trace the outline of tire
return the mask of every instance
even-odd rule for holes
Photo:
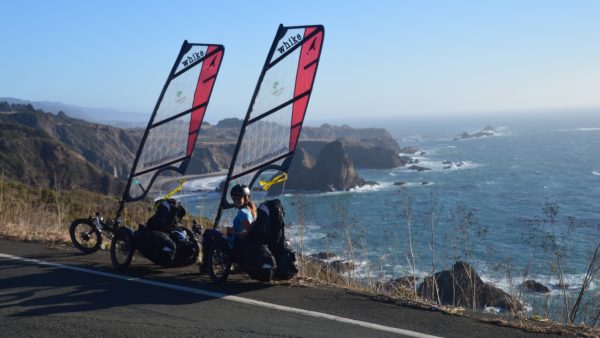
[[[97,251],[100,249],[102,242],[102,236],[100,230],[88,219],[76,219],[71,225],[69,231],[72,243],[78,249],[85,254],[89,254]]]
[[[195,235],[190,229],[183,227],[185,228],[183,228],[191,242],[193,243],[195,247],[195,251],[193,256],[189,258],[187,262],[186,261],[186,265],[190,265],[198,262],[198,260],[200,253],[201,249],[200,244],[195,236]]]
[[[231,251],[226,240],[221,238],[215,238],[209,249],[205,262],[207,264],[209,276],[214,283],[222,283],[227,279],[230,273],[232,264],[231,255]]]
[[[118,270],[123,270],[127,268],[132,261],[135,250],[135,239],[133,231],[131,229],[124,227],[117,229],[111,242],[111,247],[110,251],[111,261],[114,268]]]

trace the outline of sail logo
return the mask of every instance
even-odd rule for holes
[[[178,90],[176,94],[176,97],[175,102],[179,104],[181,104],[185,102],[187,98],[181,90]]]
[[[275,81],[272,86],[272,95],[274,96],[278,96],[283,92],[284,88],[282,85],[281,87],[279,81]]]
[[[183,67],[187,67],[197,62],[205,56],[205,55],[204,51],[197,51],[199,52],[190,53],[192,54],[186,56],[181,62],[181,65],[183,65]]]
[[[311,44],[307,52],[305,53],[308,54],[312,51],[316,51],[316,45],[317,39],[315,39],[317,38],[313,39]]]
[[[299,33],[297,35],[289,37],[287,40],[281,42],[283,43],[276,49],[281,53],[279,54],[282,54],[291,48],[295,45],[302,41],[302,37]]]

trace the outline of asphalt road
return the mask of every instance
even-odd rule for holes
[[[199,275],[195,266],[173,269],[158,268],[139,256],[125,273],[118,273],[111,267],[108,253],[103,251],[88,255],[80,255],[75,249],[66,247],[50,248],[44,244],[13,242],[0,239],[0,337],[153,337],[157,336],[266,337],[373,337],[429,335],[451,337],[553,337],[482,323],[471,319],[377,301],[336,288],[295,287],[255,282],[242,275],[234,275],[223,285],[213,285],[206,276]]]

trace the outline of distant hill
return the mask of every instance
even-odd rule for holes
[[[92,123],[70,117],[63,113],[56,115],[37,110],[31,104],[9,104],[0,102],[0,166],[5,176],[35,186],[68,189],[77,187],[104,193],[114,193],[122,191],[123,181],[129,175],[129,167],[133,161],[134,154],[141,138],[141,130],[125,130],[105,125]]]
[[[0,168],[4,173],[5,177],[23,182],[32,186],[68,189],[80,187],[88,190],[105,193],[122,193],[123,185],[129,174],[133,160],[143,134],[144,128],[123,129],[72,117],[62,111],[54,114],[37,109],[30,103],[11,104],[0,101]],[[304,127],[299,145],[312,159],[318,159],[322,148],[338,140],[349,159],[357,168],[392,168],[405,165],[408,159],[399,156],[400,148],[398,144],[385,129],[376,128],[358,129],[342,126],[324,125],[320,127]],[[229,118],[212,125],[204,123],[196,144],[196,149],[188,167],[188,174],[203,174],[222,170],[228,167],[237,141],[241,119]]]
[[[78,106],[59,102],[45,101],[31,101],[7,97],[0,97],[0,102],[6,102],[10,104],[16,104],[25,105],[30,104],[36,109],[40,109],[46,112],[57,114],[62,111],[70,116],[88,121],[93,122],[128,128],[137,127],[146,127],[150,113],[142,114],[143,113],[125,112],[109,108],[94,108]]]

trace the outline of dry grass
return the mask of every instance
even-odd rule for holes
[[[71,222],[77,218],[85,218],[97,211],[107,217],[114,217],[118,204],[118,196],[108,196],[81,190],[69,191],[63,191],[38,188],[34,188],[15,182],[8,182],[0,177],[0,237],[17,240],[34,241],[49,243],[70,243],[69,228]],[[129,207],[124,216],[125,224],[135,224],[144,222],[149,216],[151,212],[151,202],[138,202]]]

